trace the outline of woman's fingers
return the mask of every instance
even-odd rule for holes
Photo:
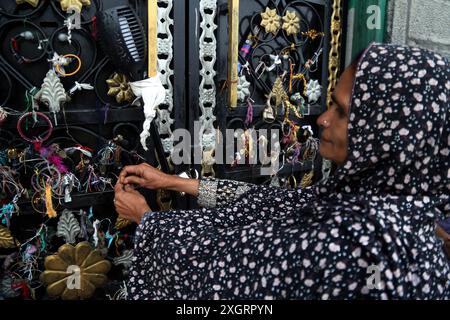
[[[115,186],[114,188],[115,194],[116,199],[117,197],[117,195],[124,191],[124,185],[119,181],[118,181]]]
[[[124,184],[124,180],[127,176],[131,175],[132,176],[140,176],[142,175],[142,171],[139,165],[133,165],[131,166],[127,166],[123,168],[119,176],[119,181]]]
[[[145,213],[151,210],[146,201],[145,197],[141,195],[138,191],[134,190],[132,186],[122,184],[118,182],[115,187],[115,199],[114,204],[117,212],[119,216],[134,222],[139,223]]]
[[[126,184],[124,188],[125,191],[131,193],[135,195],[140,195],[140,193],[136,190],[134,188],[131,184]]]
[[[125,178],[123,182],[125,184],[123,185],[128,185],[133,184],[141,186],[141,187],[145,185],[146,184],[146,180],[142,178],[135,176],[129,176]]]
[[[131,214],[129,206],[127,206],[126,202],[126,192],[122,190],[122,194],[121,194],[117,196],[116,194],[116,200],[114,204],[115,206],[116,211],[120,217],[131,221],[135,221],[135,217]]]

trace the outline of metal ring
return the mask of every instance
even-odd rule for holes
[[[63,73],[61,70],[61,65],[56,65],[55,70],[63,77],[68,77],[73,76],[79,72],[81,68],[82,64],[80,57],[74,54],[67,54],[62,57],[67,58],[74,58],[78,61],[78,65],[74,72],[68,73]]]
[[[47,124],[49,128],[46,135],[42,138],[31,139],[25,135],[21,128],[21,125],[24,119],[28,117],[33,116],[33,112],[30,112],[23,114],[19,119],[17,123],[17,129],[19,134],[22,138],[24,140],[31,143],[39,142],[43,142],[47,140],[51,135],[53,130],[53,126],[51,121],[50,120],[44,113],[40,112],[35,112],[36,116],[38,116],[44,119],[44,120]]]

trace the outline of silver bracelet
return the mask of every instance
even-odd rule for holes
[[[218,180],[212,179],[202,179],[199,181],[198,196],[198,205],[205,208],[212,208],[216,207],[216,200],[217,194]]]

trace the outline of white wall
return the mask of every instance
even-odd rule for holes
[[[450,0],[389,0],[387,25],[388,35],[387,41],[397,44],[401,44],[426,48],[439,52],[450,58]]]

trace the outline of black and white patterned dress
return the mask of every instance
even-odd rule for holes
[[[421,299],[450,299],[450,271],[440,241],[435,235],[435,222],[450,216],[450,149],[449,119],[450,65],[443,57],[428,51],[392,45],[372,45],[366,52],[359,64],[353,91],[348,131],[349,143],[348,159],[327,182],[304,190],[287,190],[269,186],[259,186],[224,180],[200,180],[199,203],[205,208],[197,210],[146,213],[136,233],[135,252],[128,285],[130,299],[340,299],[344,298]],[[374,288],[369,281],[371,266],[379,270],[379,281]]]

